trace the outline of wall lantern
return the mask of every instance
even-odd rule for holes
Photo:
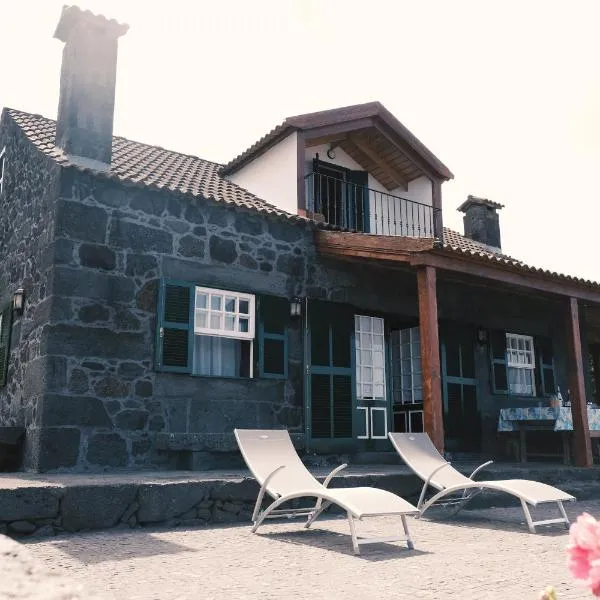
[[[301,299],[297,297],[295,297],[291,299],[290,304],[290,315],[293,317],[298,317],[301,315],[302,309]]]
[[[488,339],[488,330],[482,327],[477,328],[477,340],[480,345],[484,345],[487,343]]]
[[[13,299],[13,311],[18,315],[22,315],[24,310],[24,292],[23,288],[19,288],[14,292]]]

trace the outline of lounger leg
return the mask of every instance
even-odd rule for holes
[[[351,534],[353,549],[355,555],[360,555],[360,550],[357,537],[354,519],[351,513],[347,511],[347,515]]]
[[[309,528],[312,524],[332,503],[327,501],[315,507],[314,512],[309,516],[307,521],[304,525],[304,528]]]
[[[414,544],[410,535],[407,522],[406,515],[401,515],[401,516],[404,532],[406,536],[406,540],[408,549],[413,550],[414,548]]]
[[[566,529],[570,529],[570,522],[567,515],[563,505],[563,501],[558,501],[557,503],[562,516],[564,518],[564,522]]]
[[[535,526],[532,519],[529,508],[527,504],[524,500],[521,499],[521,503],[526,520],[529,529],[531,533],[536,533],[535,528]]]

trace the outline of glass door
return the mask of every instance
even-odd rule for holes
[[[388,431],[388,405],[386,389],[385,356],[385,340],[384,319],[376,317],[361,315],[355,315],[355,338],[356,404],[357,419],[356,438],[363,440],[386,440]]]
[[[393,432],[424,432],[422,382],[422,375],[420,349],[420,334],[419,327],[414,327],[398,330],[392,330],[391,334],[392,390],[393,416]]]

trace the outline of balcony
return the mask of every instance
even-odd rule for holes
[[[425,238],[435,238],[441,222],[441,211],[429,205],[386,193],[358,184],[319,173],[311,173],[305,177],[305,193],[307,213],[313,218],[342,228],[373,235]]]

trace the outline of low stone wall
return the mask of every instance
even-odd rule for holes
[[[0,478],[0,532],[14,537],[27,536],[49,536],[64,532],[73,532],[121,527],[166,526],[201,526],[211,524],[242,523],[249,524],[259,488],[254,479],[231,473],[194,475],[178,472],[171,475],[161,474],[102,475],[63,480],[39,480],[28,477],[13,480],[12,484],[3,486]],[[568,468],[542,469],[497,465],[490,469],[490,479],[528,478],[554,485],[582,500],[600,496],[600,472],[597,468],[589,469]],[[416,504],[423,483],[406,469],[391,471],[385,468],[374,472],[357,471],[335,477],[331,483],[331,487],[371,486],[390,491]],[[470,504],[470,508],[497,507],[518,504],[518,500],[507,494],[486,493],[479,496]],[[309,505],[310,500],[296,502],[296,507]],[[323,469],[317,478],[323,481]]]
[[[110,528],[118,526],[132,527],[157,524],[194,526],[215,523],[249,522],[259,489],[254,480],[247,479],[242,481],[176,482],[161,484],[138,484],[134,483],[86,485],[70,487],[26,487],[16,490],[0,490],[0,532],[13,536],[47,536],[62,532],[72,532]]]
[[[15,600],[35,599],[54,600],[75,600],[92,599],[101,600],[101,597],[84,589],[82,585],[75,584],[71,579],[46,570],[40,566],[39,561],[35,562],[26,547],[0,534],[0,598],[9,598]]]

